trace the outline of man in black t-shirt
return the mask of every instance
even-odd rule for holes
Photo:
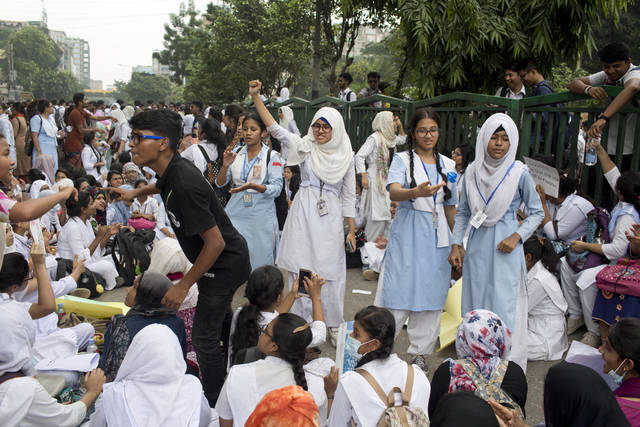
[[[131,190],[115,188],[109,190],[119,193],[122,198],[131,200],[141,194],[160,194],[182,250],[193,265],[183,278],[167,292],[162,301],[163,305],[177,310],[193,284],[198,283],[199,294],[192,332],[192,339],[196,352],[204,390],[210,406],[214,407],[225,377],[226,369],[226,357],[220,347],[221,339],[227,346],[232,313],[231,303],[235,290],[248,279],[251,269],[247,242],[233,226],[219,202],[213,189],[196,167],[176,152],[182,133],[182,119],[178,113],[165,109],[146,111],[135,116],[129,121],[132,129],[131,148],[132,161],[140,166],[148,166],[159,175],[158,183]]]

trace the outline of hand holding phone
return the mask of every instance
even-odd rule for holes
[[[298,292],[299,294],[308,295],[308,293],[304,285],[304,278],[307,277],[311,280],[312,278],[312,273],[310,270],[304,269],[300,269],[299,271],[298,288]]]

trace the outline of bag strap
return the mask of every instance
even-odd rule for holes
[[[197,144],[197,146],[201,152],[204,157],[206,162],[209,163],[211,163],[211,161],[205,149],[199,144]]]
[[[363,377],[369,384],[384,403],[384,404],[388,406],[387,396],[379,384],[371,374],[367,370],[363,369],[359,369],[355,371]]]
[[[413,385],[414,381],[414,370],[413,365],[407,363],[407,377],[405,387],[402,393],[403,405],[408,406],[410,403],[412,392]]]
[[[8,372],[0,376],[0,384],[1,384],[11,379],[26,376],[20,371],[16,372]]]

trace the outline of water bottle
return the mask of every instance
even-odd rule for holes
[[[590,138],[585,154],[584,166],[592,166],[596,165],[597,161],[597,155],[595,145],[600,143],[600,137],[595,138]]]
[[[64,308],[63,303],[58,303],[56,311],[57,316],[60,321],[65,315],[66,314]]]
[[[86,350],[87,353],[96,353],[97,351],[97,346],[95,343],[94,339],[89,339],[89,342],[87,347]]]

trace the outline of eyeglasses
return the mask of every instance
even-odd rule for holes
[[[426,128],[415,129],[415,134],[420,137],[424,137],[428,134],[432,135],[430,136],[434,136],[439,133],[439,129],[438,128],[424,129]]]
[[[140,143],[142,139],[161,140],[167,137],[162,136],[157,136],[153,135],[139,134],[133,133],[130,145],[136,145]]]
[[[267,336],[272,340],[273,340],[273,336],[269,333],[268,334],[267,329],[268,325],[265,326],[260,328],[261,333],[266,335]]]
[[[28,275],[24,279],[22,283],[26,283],[33,279],[34,277],[34,275],[32,271],[30,271]]]
[[[453,157],[457,156],[461,156],[461,154],[455,150],[454,149],[451,153],[452,158]]]
[[[331,125],[327,124],[322,124],[316,123],[311,126],[314,129],[312,130],[318,131],[322,130],[324,131],[328,131],[332,129]]]

